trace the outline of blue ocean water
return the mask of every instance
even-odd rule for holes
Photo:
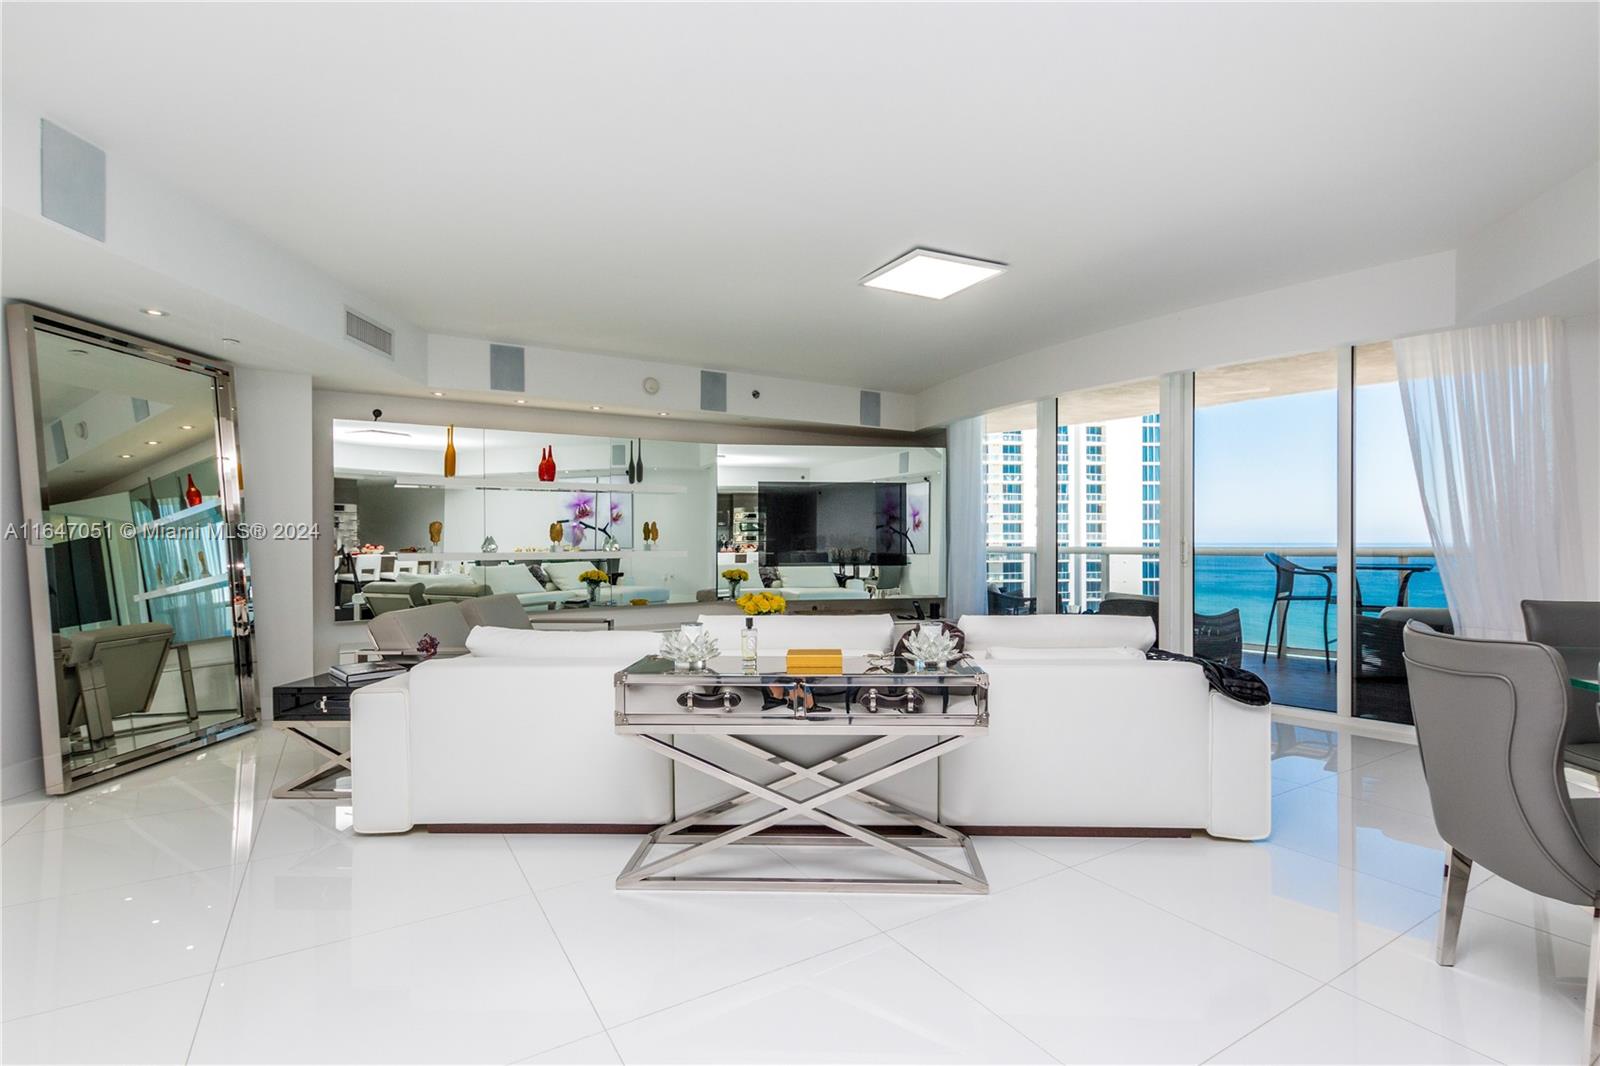
[[[1202,546],[1195,557],[1195,611],[1199,614],[1218,614],[1238,607],[1245,644],[1264,642],[1276,583],[1275,572],[1262,555],[1206,555]],[[1322,647],[1322,604],[1315,602],[1295,602],[1289,608],[1288,641],[1291,646],[1313,649]],[[1400,574],[1357,568],[1363,605],[1373,606],[1396,604]],[[1408,603],[1413,606],[1444,607],[1447,601],[1436,569],[1413,575],[1408,586]],[[1296,555],[1280,551],[1287,558],[1316,571],[1333,562],[1332,555]],[[1296,594],[1319,594],[1325,587],[1319,577],[1298,576]],[[1362,556],[1360,563],[1398,563],[1397,556]],[[1328,612],[1329,634],[1337,629],[1336,608]],[[1426,563],[1432,560],[1410,556],[1407,561]]]

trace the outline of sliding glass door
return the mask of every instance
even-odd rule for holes
[[[1413,617],[1439,630],[1450,627],[1448,606],[1438,573],[1415,476],[1391,344],[1379,343],[1355,348],[1353,404],[1353,536],[1354,584],[1350,604],[1353,657],[1352,714],[1358,717],[1408,724],[1412,721],[1403,651],[1403,628]]]
[[[1102,388],[1076,391],[1057,397],[1056,468],[1057,610],[1063,614],[1109,610],[1137,613],[1146,609],[1153,615],[1160,591],[1161,449],[1160,380],[1153,378]],[[1103,607],[1109,601],[1129,601]]]
[[[1037,539],[1037,405],[1030,403],[985,415],[982,462],[985,504],[986,566],[990,613],[1034,613],[1034,573]]]
[[[1317,352],[1199,371],[1194,376],[1193,503],[1193,608],[1196,654],[1241,664],[1265,678],[1277,703],[1326,711],[1336,710],[1338,489],[1338,356],[1333,352]]]

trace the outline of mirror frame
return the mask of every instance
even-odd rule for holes
[[[234,534],[242,520],[242,490],[236,434],[236,412],[231,367],[225,362],[26,303],[13,303],[6,307],[7,344],[11,367],[20,489],[22,497],[27,566],[45,791],[56,796],[92,786],[255,728],[258,715],[246,543]],[[51,641],[51,627],[44,541],[32,534],[44,526],[44,428],[39,415],[36,332],[39,327],[136,358],[210,376],[216,388],[216,458],[233,606],[235,680],[239,690],[239,716],[183,736],[157,742],[68,773],[63,763]]]

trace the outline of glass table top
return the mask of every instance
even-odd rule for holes
[[[847,655],[843,657],[843,669],[837,672],[798,674],[789,670],[784,655],[760,655],[753,667],[747,667],[739,655],[722,655],[710,659],[704,670],[676,669],[672,660],[656,655],[646,656],[621,671],[617,678],[626,683],[714,683],[723,681],[752,684],[782,679],[824,679],[841,683],[868,682],[893,676],[897,683],[937,685],[986,679],[986,671],[969,659],[956,661],[937,668],[916,668],[912,660],[886,655]]]

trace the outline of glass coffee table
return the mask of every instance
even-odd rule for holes
[[[618,889],[917,892],[984,895],[989,889],[973,844],[966,834],[882,797],[873,787],[980,738],[988,731],[987,674],[969,660],[929,669],[895,657],[846,657],[841,671],[822,675],[786,673],[782,657],[763,657],[749,668],[736,656],[713,658],[701,669],[676,669],[670,660],[650,655],[619,672],[615,679],[615,730],[687,769],[739,790],[737,795],[708,804],[656,829],[644,839],[617,878]],[[682,867],[736,843],[875,848],[928,872],[929,877],[841,878],[695,876]],[[783,753],[785,738],[844,737],[845,748],[815,762]],[[884,824],[867,827],[824,808],[845,799],[864,805]],[[781,776],[766,783],[728,764],[753,760]],[[774,809],[732,825],[726,816],[754,802]],[[961,849],[967,869],[934,858],[922,849]],[[715,753],[740,756],[723,762],[706,754],[704,744],[684,745],[690,737],[713,740]],[[649,858],[657,845],[684,846],[661,858]],[[882,764],[848,777],[864,761]],[[820,788],[815,794],[795,795],[794,791]]]

